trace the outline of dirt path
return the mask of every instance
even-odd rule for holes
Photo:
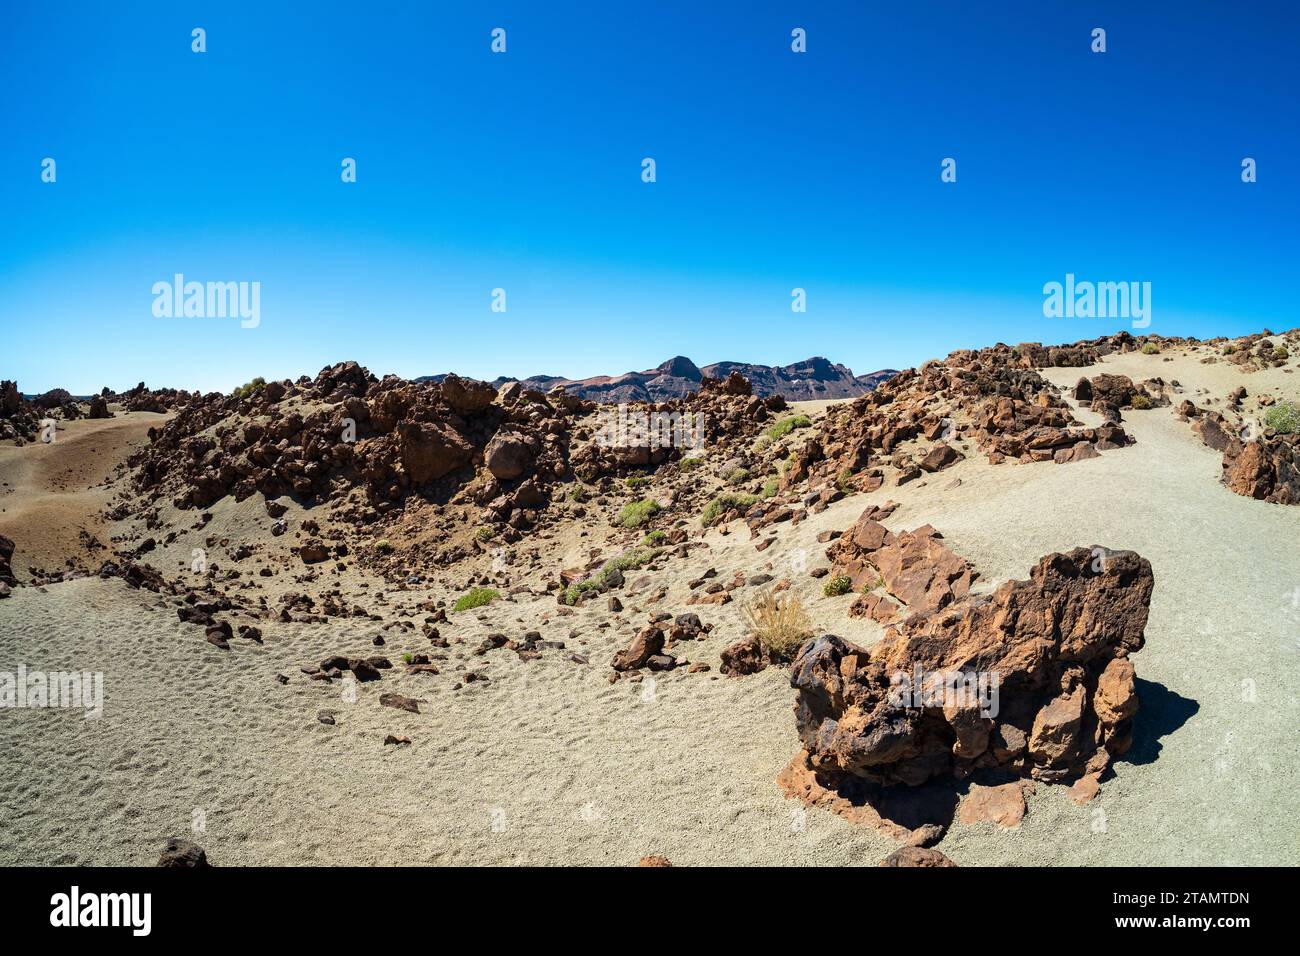
[[[20,580],[28,579],[32,568],[54,571],[87,554],[81,538],[83,531],[98,536],[104,524],[97,516],[111,497],[107,484],[115,469],[135,448],[147,442],[147,429],[166,420],[166,415],[136,412],[107,419],[60,422],[54,442],[0,446],[0,533],[16,543],[13,566]]]

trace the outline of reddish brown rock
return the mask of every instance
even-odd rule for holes
[[[992,823],[1003,829],[1018,827],[1027,809],[1025,798],[1027,792],[1032,792],[1032,783],[1027,781],[1013,781],[997,786],[984,786],[974,783],[960,805],[958,815],[960,822],[969,825],[982,822]]]
[[[757,634],[749,634],[738,642],[722,649],[720,671],[730,676],[743,676],[761,671],[768,665],[769,661]]]
[[[915,846],[903,846],[893,852],[883,859],[878,865],[882,867],[956,867],[955,863],[940,851],[934,849]]]
[[[665,641],[665,635],[661,628],[652,624],[639,632],[628,647],[614,655],[610,665],[617,671],[633,670],[646,666],[651,658],[662,654]]]
[[[868,651],[829,634],[805,643],[791,669],[791,684],[798,692],[795,723],[813,769],[824,774],[857,777],[882,785],[923,783],[932,777],[986,767],[1004,767],[1040,780],[1055,781],[1102,769],[1128,746],[1136,696],[1127,693],[1130,670],[1111,663],[1141,649],[1154,580],[1149,563],[1132,552],[1106,552],[1106,561],[1095,562],[1096,547],[1043,557],[1027,580],[1004,582],[992,595],[962,598],[940,610],[912,615],[893,627]],[[915,674],[999,675],[998,712],[981,713],[974,700],[952,706],[913,706],[891,694],[891,682]],[[1093,706],[1101,683],[1100,704]]]

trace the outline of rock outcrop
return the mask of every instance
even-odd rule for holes
[[[941,775],[965,776],[978,769],[998,768],[1048,782],[1101,773],[1129,747],[1137,701],[1130,655],[1141,648],[1154,581],[1150,564],[1133,552],[1083,548],[1042,558],[1027,580],[1005,582],[989,596],[966,595],[970,572],[929,532],[894,536],[866,520],[849,535],[859,539],[843,557],[860,576],[883,572],[892,598],[912,597],[918,611],[901,602],[898,622],[868,651],[829,634],[804,643],[791,669],[791,685],[798,691],[796,722],[809,767],[827,787],[848,776],[879,785],[918,785]]]

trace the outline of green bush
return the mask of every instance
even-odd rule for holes
[[[700,467],[703,463],[703,456],[689,456],[683,458],[679,461],[677,466],[679,471],[683,473],[689,473]]]
[[[495,529],[489,526],[480,526],[475,532],[475,538],[481,542],[486,542],[492,539],[496,533]]]
[[[493,588],[475,587],[460,597],[453,606],[453,611],[458,612],[483,606],[489,604],[500,597],[499,592]]]
[[[842,595],[849,593],[852,588],[852,583],[851,578],[846,575],[839,575],[829,579],[823,587],[823,592],[825,596],[830,597]]]
[[[1222,354],[1226,356],[1235,353],[1237,350],[1237,346],[1230,344],[1228,344],[1224,346],[1223,345]]]
[[[1160,351],[1159,347],[1154,342],[1148,342],[1143,345],[1141,350],[1143,354],[1150,355],[1158,354]]]
[[[628,488],[633,489],[639,488],[650,483],[650,477],[643,475],[635,475],[627,478],[625,482]]]
[[[401,655],[401,659],[404,663],[408,665],[412,664],[414,658],[412,653],[406,652]]]
[[[781,420],[771,426],[766,430],[765,435],[772,441],[778,440],[796,429],[808,427],[812,424],[811,419],[805,415],[796,415]]]
[[[1294,434],[1300,431],[1300,404],[1288,401],[1283,401],[1268,408],[1264,415],[1264,424],[1279,434]]]
[[[706,527],[714,523],[724,514],[732,509],[736,509],[744,512],[760,500],[758,496],[748,493],[726,492],[713,499],[706,508],[701,517],[701,523]]]
[[[729,472],[725,477],[725,481],[729,484],[734,485],[739,485],[750,478],[750,473],[745,467],[737,467]]]
[[[1273,351],[1272,356],[1274,360],[1281,361],[1286,361],[1289,357],[1289,351],[1284,347],[1276,347]]]
[[[1132,408],[1136,410],[1146,410],[1152,408],[1152,403],[1150,398],[1145,394],[1139,393],[1134,395],[1132,402]]]
[[[650,546],[662,544],[667,541],[667,532],[660,530],[655,530],[648,533],[642,541],[642,545]]]
[[[627,504],[621,510],[617,520],[620,525],[629,529],[638,527],[645,524],[661,509],[656,501],[649,499],[643,499]]]
[[[662,553],[662,549],[656,548],[639,547],[606,562],[597,573],[581,582],[570,586],[564,591],[563,602],[569,606],[575,605],[583,593],[593,590],[598,591],[605,589],[613,571],[623,572],[640,568],[650,563]]]
[[[390,554],[395,550],[394,546],[386,539],[380,539],[374,546],[376,551],[382,554]]]
[[[241,399],[246,398],[265,387],[267,381],[262,377],[259,376],[254,378],[249,382],[242,386],[235,388],[232,393],[233,397]]]
[[[854,473],[851,468],[846,468],[841,471],[837,477],[836,484],[838,490],[846,494],[851,493],[853,488],[850,482]]]
[[[589,492],[585,485],[579,483],[574,487],[569,496],[570,500],[576,503],[584,503],[588,500]]]
[[[775,496],[779,492],[780,479],[776,476],[772,476],[765,481],[763,486],[762,493],[762,498],[770,498]]]

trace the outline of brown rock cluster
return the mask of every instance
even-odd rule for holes
[[[1112,421],[1095,428],[1082,427],[1054,386],[1030,367],[1037,364],[1081,364],[1095,359],[1096,345],[1071,356],[1026,356],[1025,352],[1002,345],[979,351],[956,351],[944,359],[898,373],[868,395],[828,412],[818,436],[807,440],[785,473],[782,488],[789,488],[809,479],[815,485],[848,483],[859,490],[873,490],[884,479],[879,464],[896,469],[898,484],[953,465],[963,456],[955,445],[970,440],[995,463],[1011,458],[1022,462],[1079,460],[1131,442],[1121,426]],[[909,442],[919,443],[915,454],[901,448]]]
[[[260,491],[268,498],[292,495],[309,502],[333,499],[361,486],[374,507],[365,518],[390,510],[409,494],[455,489],[473,479],[479,466],[486,466],[484,480],[476,486],[475,496],[501,520],[509,520],[543,504],[545,485],[568,474],[568,413],[537,392],[504,388],[501,395],[490,385],[450,375],[438,383],[413,383],[391,376],[380,381],[353,361],[323,369],[316,379],[268,383],[246,395],[208,395],[191,402],[152,436],[152,444],[132,459],[139,488],[156,496],[169,492],[179,507],[204,507],[229,494],[240,500]]]
[[[804,643],[791,669],[791,682],[798,692],[796,720],[808,767],[827,788],[848,777],[878,785],[919,784],[944,775],[965,776],[978,769],[998,768],[1048,782],[1101,773],[1128,748],[1137,701],[1130,655],[1141,648],[1153,583],[1150,563],[1135,554],[1088,547],[1042,558],[1027,580],[1005,582],[990,595],[972,596],[967,591],[974,572],[945,548],[932,529],[896,536],[865,516],[835,549],[845,571],[864,580],[874,573],[886,578],[886,595],[900,601],[893,624],[869,651],[829,634]],[[899,692],[911,687],[931,692],[920,700]]]
[[[1208,409],[1199,409],[1190,402],[1184,402],[1179,409],[1180,416],[1190,421],[1193,431],[1211,448],[1223,454],[1221,480],[1234,493],[1247,497],[1280,504],[1300,504],[1300,434],[1276,434],[1267,430],[1251,440],[1243,441],[1238,429],[1219,413]]]

